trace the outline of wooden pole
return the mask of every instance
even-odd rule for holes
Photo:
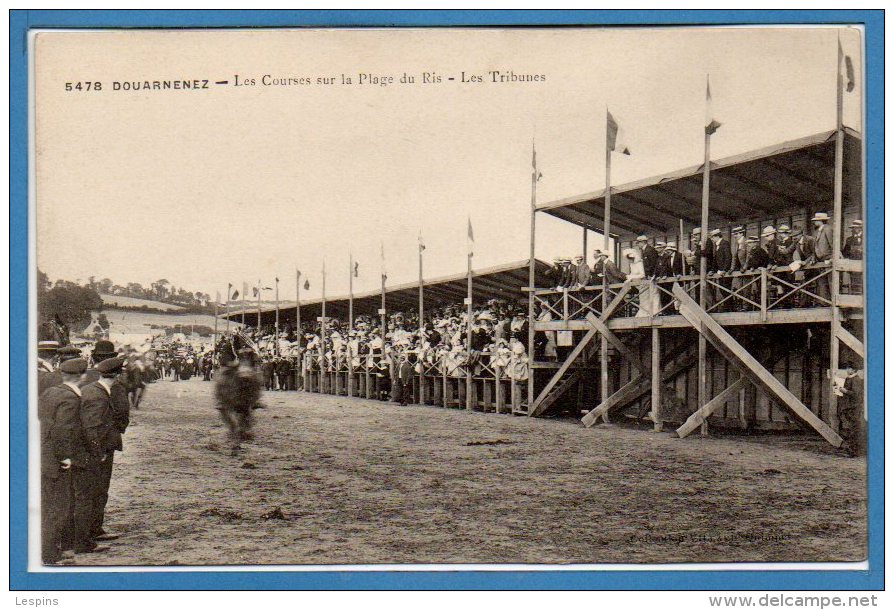
[[[384,353],[386,334],[386,280],[387,276],[385,267],[384,248],[383,242],[381,245],[381,263],[382,267],[381,272],[381,295],[380,318],[380,331],[382,343],[382,357],[384,357]]]
[[[261,282],[259,278],[257,286],[257,328],[260,332],[261,324]]]
[[[424,247],[421,241],[421,235],[418,250],[418,280],[419,284],[418,291],[418,323],[420,336],[419,342],[421,348],[425,326],[424,319],[424,292],[423,269],[423,255]]]
[[[527,402],[529,412],[532,408],[535,397],[535,370],[533,366],[535,359],[534,347],[535,339],[535,320],[534,303],[536,284],[535,234],[536,220],[536,207],[538,172],[536,157],[536,149],[532,141],[532,166],[530,212],[530,238],[529,261],[528,310],[528,319],[529,325],[528,330],[527,353],[528,359]],[[516,384],[515,380],[511,380],[510,385],[514,393]],[[517,405],[513,400],[512,408],[513,412]]]
[[[707,260],[706,253],[708,230],[710,179],[710,147],[711,139],[710,134],[706,128],[704,136],[704,155],[702,201],[701,218],[700,250],[701,254],[699,264],[700,281],[699,304],[702,309],[707,307]],[[698,408],[703,408],[707,401],[707,343],[703,333],[698,334],[698,391],[697,396]],[[700,433],[705,436],[708,432],[707,419],[701,425]]]
[[[349,256],[349,300],[348,323],[348,327],[351,328],[354,322],[353,309],[353,288],[354,266],[352,252]]]
[[[295,331],[298,337],[298,348],[300,351],[303,340],[303,333],[301,331],[301,272],[296,269],[295,270]]]
[[[241,302],[242,300],[241,317],[241,323],[243,328],[245,327],[246,305],[247,288],[247,284],[244,280],[242,283],[242,297]]]
[[[213,345],[213,353],[216,357],[216,350],[218,335],[218,326],[219,292],[215,300],[214,309],[214,322]]]
[[[227,296],[225,309],[226,329],[226,333],[229,334],[229,306],[232,287],[232,284],[228,284],[227,292]]]
[[[296,269],[296,335],[298,350],[298,361],[296,367],[295,389],[300,387],[307,392],[307,388],[304,384],[304,375],[303,371],[305,358],[302,350],[303,334],[301,326],[300,291],[300,271]]]
[[[274,345],[274,352],[278,357],[279,353],[279,323],[280,315],[279,294],[278,290],[279,286],[279,279],[277,276],[275,279],[275,322]]]
[[[608,130],[606,131],[605,169],[604,223],[603,228],[604,237],[603,242],[603,250],[608,255],[610,244],[611,216],[611,149],[608,143]],[[605,403],[610,395],[609,382],[608,342],[605,336],[601,334],[600,339],[600,380],[601,402]],[[607,276],[603,273],[601,302],[603,313],[608,305],[608,285]],[[609,423],[609,416],[607,410],[603,417],[604,423]]]
[[[588,260],[588,256],[587,252],[588,244],[588,231],[587,227],[583,227],[582,238],[582,255],[585,264]]]
[[[472,261],[473,253],[469,252],[467,258],[467,316],[466,343],[467,353],[469,356],[469,361],[466,378],[466,410],[473,410],[472,396],[473,368],[471,363],[472,343],[472,328],[473,318],[472,295]]]
[[[677,252],[680,253],[683,270],[683,275],[686,275],[686,263],[685,258],[682,254],[684,250],[685,236],[684,222],[682,218],[679,221],[679,238]]]
[[[831,259],[832,269],[830,284],[830,293],[832,304],[832,317],[830,331],[830,375],[827,383],[831,384],[831,377],[839,367],[840,345],[838,337],[841,326],[840,310],[838,306],[838,298],[840,287],[840,274],[838,270],[839,263],[842,228],[843,168],[843,146],[844,142],[843,119],[843,95],[844,85],[842,71],[844,57],[839,35],[837,56],[836,101],[836,120],[833,207],[833,234]],[[838,413],[837,397],[830,385],[829,396],[829,426],[837,432],[840,428]]]
[[[660,354],[661,356],[661,348],[659,330],[657,326],[653,326],[652,330],[651,381],[651,417],[655,431],[662,431],[663,425],[661,410],[662,394],[662,376]]]

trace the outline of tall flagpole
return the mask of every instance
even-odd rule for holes
[[[241,311],[241,322],[243,329],[245,325],[246,306],[247,288],[247,284],[244,280],[242,283],[242,289],[241,302],[242,306]]]
[[[472,400],[472,384],[473,368],[471,364],[472,342],[472,317],[473,313],[472,309],[472,270],[473,242],[470,240],[467,261],[467,317],[466,340],[466,345],[469,361],[466,379],[466,409],[471,411],[473,407]],[[469,235],[472,236],[471,227],[471,222],[469,217]]]
[[[700,247],[699,274],[700,278],[699,303],[702,310],[707,308],[707,256],[710,180],[710,151],[713,117],[709,115],[706,119],[704,139],[703,182],[702,194]],[[707,342],[703,333],[698,333],[698,408],[702,408],[707,403]],[[706,87],[706,105],[710,104],[711,98],[709,76]],[[701,424],[700,433],[705,436],[708,432],[707,418]],[[707,111],[710,115],[710,105]]]
[[[422,240],[421,230],[419,235],[418,254],[419,263],[418,274],[419,281],[418,294],[418,322],[420,337],[420,345],[421,347],[425,327],[424,320],[423,271],[423,252],[425,247]]]
[[[837,49],[836,92],[836,122],[835,145],[832,230],[833,234],[831,260],[832,268],[830,283],[830,293],[832,304],[830,359],[830,377],[839,369],[839,360],[840,346],[838,337],[841,326],[840,310],[837,306],[840,283],[839,267],[842,227],[843,169],[843,149],[844,141],[843,108],[844,81],[842,70],[844,56],[839,33]],[[833,430],[838,431],[840,426],[836,393],[830,389],[829,394],[829,423]]]
[[[215,299],[214,308],[214,327],[213,346],[212,350],[214,355],[216,356],[216,349],[218,341],[218,332],[219,298],[219,294],[218,292]]]
[[[533,407],[535,386],[534,371],[535,316],[534,309],[534,292],[536,288],[535,245],[536,197],[538,172],[537,167],[535,142],[532,138],[532,166],[530,212],[530,240],[529,263],[528,308],[528,343],[527,347],[528,365],[527,395],[528,409],[530,413]]]
[[[386,274],[384,254],[384,245],[382,242],[381,247],[381,260],[382,264],[381,277],[381,297],[380,318],[382,346],[382,353],[384,356],[384,348],[386,333],[386,292],[385,285],[387,276]]]
[[[225,309],[226,327],[226,333],[229,334],[229,308],[232,285],[231,283],[228,283],[226,305]]]
[[[279,328],[280,311],[279,294],[278,290],[279,286],[279,279],[277,275],[275,279],[275,322],[274,345],[274,350],[276,355],[279,355]]]
[[[348,327],[352,328],[354,323],[353,308],[353,288],[354,266],[352,252],[349,256],[349,302],[348,323]]]
[[[604,198],[603,251],[609,256],[611,222],[611,147],[609,141],[609,131],[608,127],[609,119],[608,109],[606,109],[606,135],[605,158],[605,194]],[[600,380],[601,402],[605,403],[609,397],[609,375],[608,342],[605,336],[600,333]],[[601,310],[606,311],[608,304],[608,284],[607,275],[603,271],[601,303]],[[602,417],[605,423],[610,422],[607,409]],[[620,261],[616,262],[620,266]]]
[[[257,285],[257,329],[260,333],[261,325],[261,281],[259,278]]]
[[[300,280],[301,272],[296,269],[296,332],[299,351],[301,349],[303,334],[301,327],[301,315],[300,292]]]
[[[326,335],[327,337],[326,328],[326,275],[325,260],[322,265],[322,276],[321,293],[322,297],[321,304],[321,340],[322,344],[320,353],[324,356],[326,352]],[[324,372],[321,367],[321,372]]]

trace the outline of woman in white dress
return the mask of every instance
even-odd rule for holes
[[[657,294],[655,294],[654,285],[645,278],[644,266],[640,252],[636,249],[627,249],[624,253],[630,264],[630,269],[628,273],[628,279],[633,285],[638,286],[639,296],[639,309],[634,317],[652,317],[657,310]]]

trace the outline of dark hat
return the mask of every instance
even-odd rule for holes
[[[108,373],[112,373],[120,371],[125,362],[125,358],[119,356],[107,359],[100,362],[96,365],[96,370],[103,374]]]
[[[104,340],[100,340],[95,343],[93,351],[93,355],[103,355],[116,354],[117,352],[114,347],[114,344],[110,341]]]
[[[75,374],[79,375],[84,373],[87,368],[87,362],[82,358],[72,358],[61,363],[60,368],[60,372],[68,374]]]
[[[80,358],[81,354],[80,350],[76,346],[68,345],[60,349],[59,349],[57,353],[63,361],[68,360],[75,358]]]

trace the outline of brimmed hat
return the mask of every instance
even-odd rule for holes
[[[759,238],[755,236],[748,236],[746,240],[749,243],[755,243],[759,242]]]
[[[734,234],[738,234],[746,232],[743,226],[737,226],[732,229],[732,233]]]
[[[125,358],[119,356],[104,360],[96,365],[96,370],[102,373],[113,373],[119,371],[123,366],[125,362]]]
[[[37,346],[38,351],[56,351],[59,349],[60,345],[58,341],[49,340],[45,341],[39,341]]]
[[[763,236],[767,236],[774,235],[777,233],[776,229],[772,226],[767,226],[762,230],[761,235]]]
[[[829,216],[827,213],[823,212],[816,212],[813,217],[811,221],[819,221],[826,222],[829,220]]]
[[[60,368],[60,372],[68,374],[83,374],[87,368],[87,361],[81,358],[72,358],[61,363]]]
[[[778,227],[777,231],[780,233],[789,233],[791,232],[790,227],[786,224],[782,224]]]
[[[604,252],[599,249],[594,249],[594,254],[595,258],[604,257],[608,257],[607,253]]]
[[[851,224],[851,228],[862,228],[863,226],[863,221],[859,219],[855,219]]]
[[[104,355],[115,354],[117,353],[112,342],[105,340],[100,340],[95,343],[93,351],[93,355]]]
[[[81,354],[80,350],[76,346],[68,345],[59,349],[57,353],[63,361],[70,360],[76,358],[80,358]]]
[[[716,229],[711,229],[709,233],[711,237],[712,236],[721,235],[721,233],[722,233],[720,229],[714,228]]]
[[[647,242],[648,240],[647,236],[643,235],[639,235],[636,239],[635,241],[640,242]]]
[[[666,243],[665,248],[667,250],[675,250],[678,248],[677,247],[676,243],[671,241]]]

